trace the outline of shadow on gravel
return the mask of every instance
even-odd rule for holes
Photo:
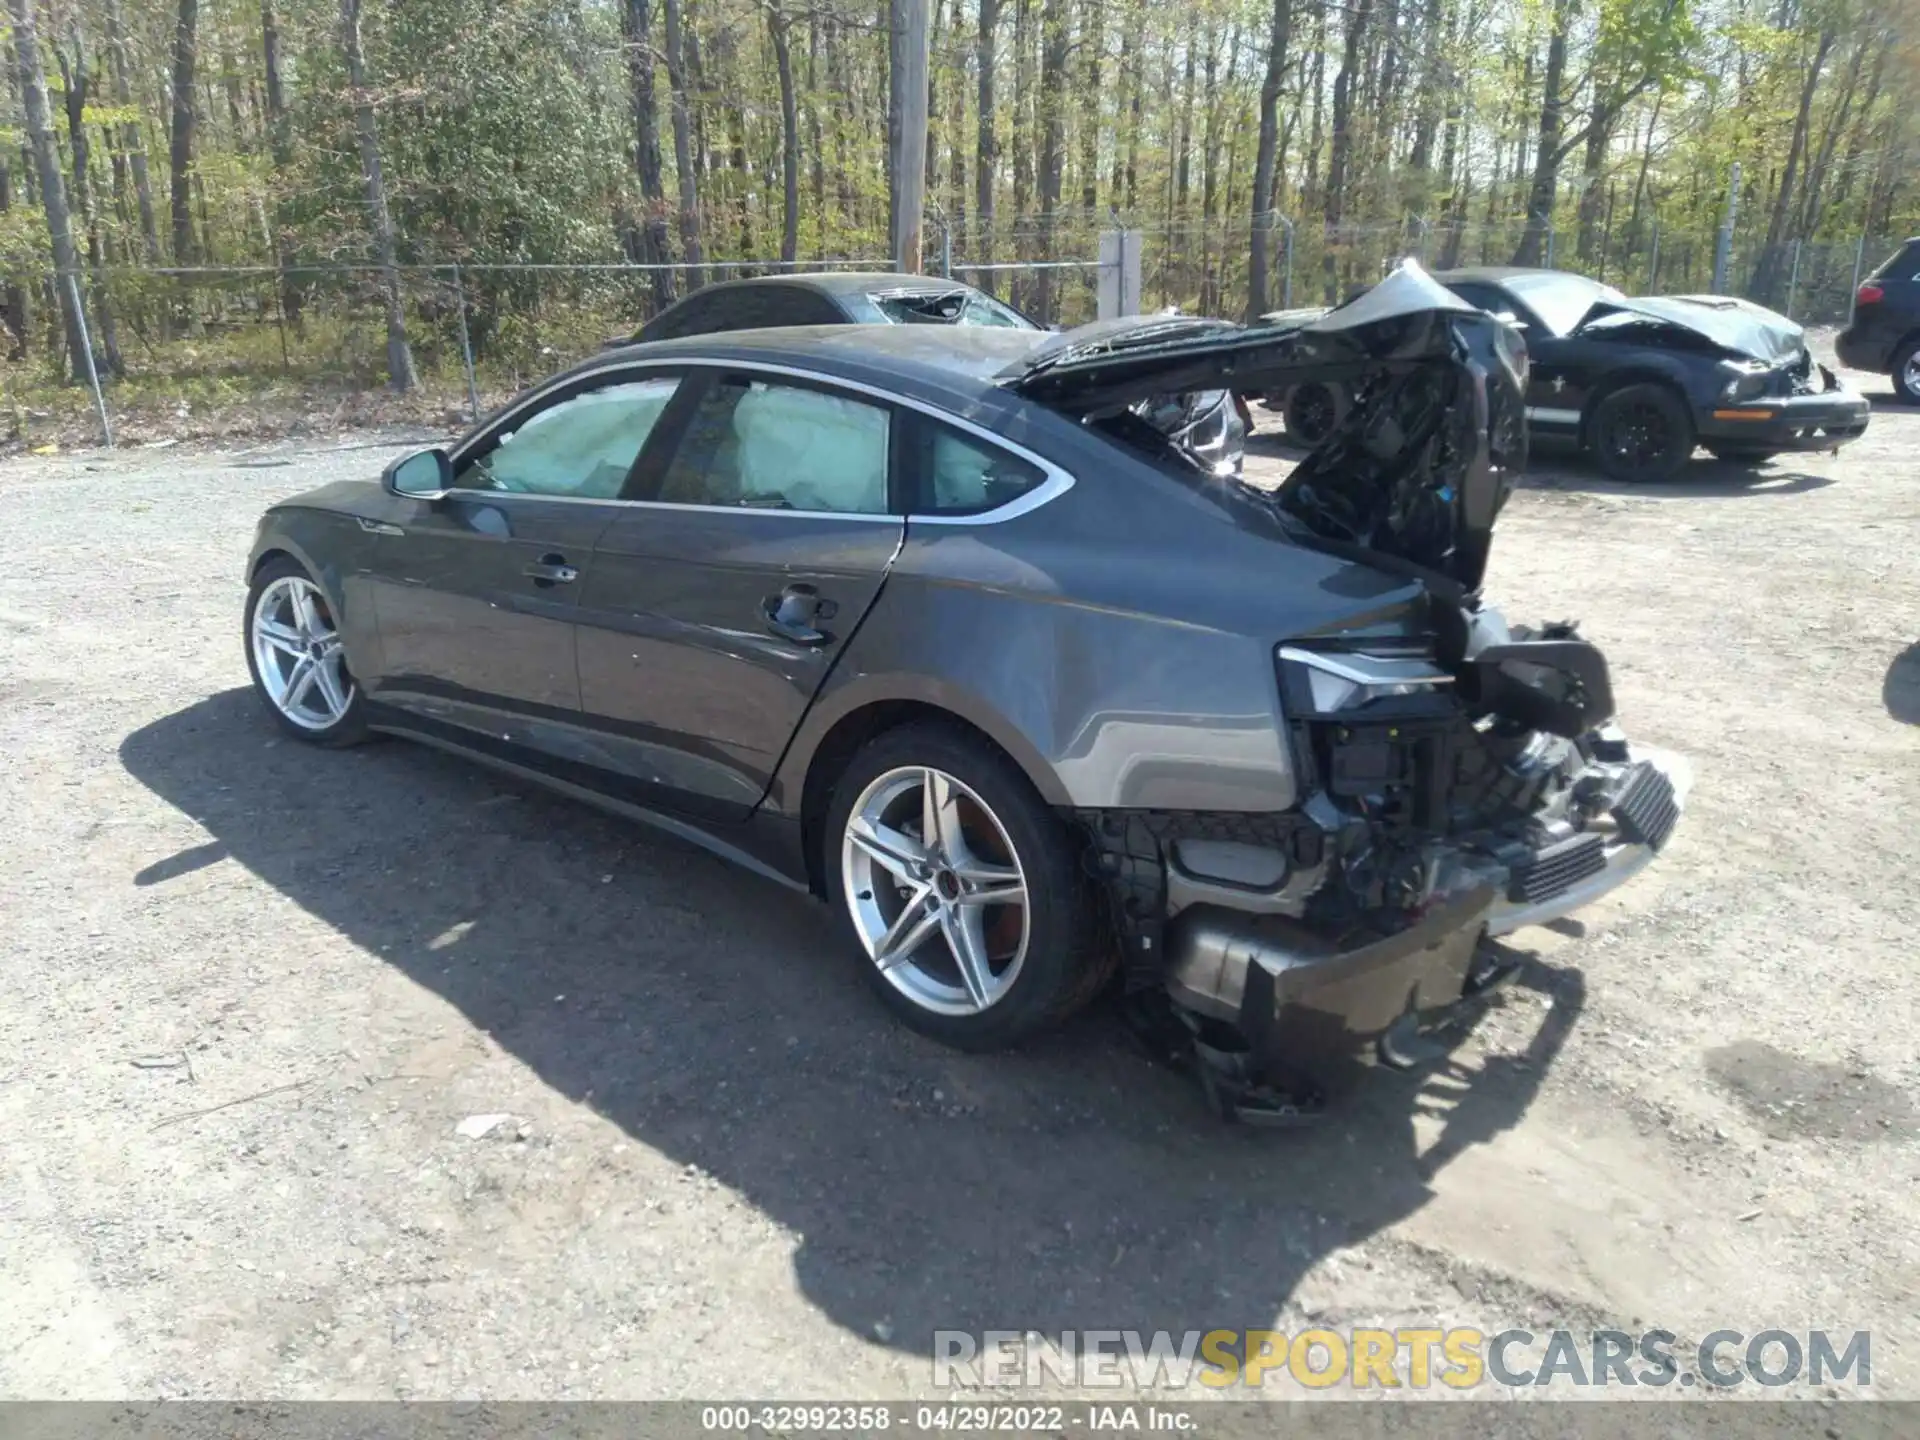
[[[1524,488],[1643,498],[1714,499],[1784,497],[1821,489],[1834,483],[1830,477],[1789,469],[1790,457],[1755,466],[1733,464],[1717,460],[1696,458],[1673,481],[1639,484],[1613,481],[1577,457],[1548,453],[1530,466],[1520,483]]]
[[[1890,716],[1903,723],[1920,726],[1920,642],[1916,642],[1895,658],[1883,682],[1883,701]]]
[[[1346,1109],[1313,1130],[1279,1133],[1224,1126],[1207,1115],[1192,1081],[1142,1060],[1111,1014],[1096,1011],[1024,1054],[979,1058],[947,1052],[894,1025],[867,993],[833,939],[824,909],[684,845],[401,741],[330,753],[279,739],[248,692],[234,689],[162,719],[125,739],[120,756],[131,775],[202,825],[238,862],[356,943],[448,1000],[561,1094],[594,1107],[646,1147],[710,1173],[795,1236],[798,1286],[832,1321],[909,1353],[931,1354],[933,1330],[1260,1327],[1271,1323],[1307,1268],[1331,1248],[1362,1239],[1423,1206],[1434,1175],[1457,1155],[1517,1124],[1584,1005],[1581,975],[1528,959],[1516,984],[1553,994],[1545,1022],[1526,1054],[1470,1067],[1450,1059],[1419,1077],[1380,1071]],[[208,845],[148,864],[143,876],[180,875],[212,851]]]

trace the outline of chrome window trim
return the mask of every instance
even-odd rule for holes
[[[1058,465],[988,429],[929,402],[856,381],[779,362],[690,356],[619,360],[571,374],[527,396],[522,403],[497,418],[484,434],[496,435],[555,389],[597,376],[658,369],[711,369],[736,370],[805,380],[917,412],[981,440],[1041,469],[1047,478],[1041,484],[992,511],[966,516],[925,515],[914,512],[877,514],[773,509],[625,499],[544,495],[522,492],[451,488],[447,495],[513,499],[719,514],[747,514],[798,519],[819,519],[948,526],[975,526],[997,524],[1032,512],[1074,488],[1075,477]],[[451,451],[450,464],[456,469],[481,436]]]

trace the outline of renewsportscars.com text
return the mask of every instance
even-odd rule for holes
[[[1176,1336],[1164,1331],[1086,1330],[1049,1336],[1011,1331],[935,1331],[932,1380],[941,1387],[1251,1387],[1292,1384],[1315,1390],[1344,1385],[1355,1389],[1669,1387],[1677,1389],[1846,1384],[1863,1389],[1871,1385],[1871,1335],[1863,1331],[1716,1330],[1694,1344],[1666,1331],[1482,1330],[1429,1328],[1188,1331]]]

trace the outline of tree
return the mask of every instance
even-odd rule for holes
[[[389,382],[394,391],[405,393],[418,387],[418,381],[406,328],[396,238],[390,215],[381,163],[378,127],[368,83],[361,34],[361,0],[340,0],[340,18],[344,58],[351,94],[355,131],[370,223],[381,270],[385,304]]]
[[[170,146],[170,211],[175,264],[190,265],[196,260],[190,182],[193,163],[196,114],[194,90],[197,59],[198,0],[179,0],[175,33],[172,74],[172,126]]]
[[[55,269],[55,286],[70,363],[69,376],[74,384],[86,380],[89,361],[88,338],[78,300],[80,264],[71,229],[71,220],[51,122],[33,0],[7,0],[13,22],[18,86],[21,91],[27,139],[45,212]]]
[[[701,288],[705,283],[702,259],[700,204],[692,151],[692,125],[688,102],[686,49],[682,20],[682,0],[663,0],[666,51],[665,60],[670,88],[676,175],[680,202],[680,222],[689,291]]]
[[[651,32],[653,0],[624,0],[622,11],[630,103],[633,119],[633,166],[641,191],[642,214],[631,238],[630,253],[639,263],[661,266],[671,262],[655,86],[655,57]],[[655,308],[663,308],[676,298],[672,270],[656,269],[651,273]]]
[[[768,0],[768,25],[775,56],[782,120],[781,158],[783,189],[783,215],[781,261],[790,267],[797,258],[800,202],[799,193],[799,150],[798,117],[790,43],[790,18],[783,10],[781,0]]]
[[[1259,130],[1251,202],[1251,251],[1246,318],[1250,324],[1269,308],[1269,272],[1278,148],[1278,103],[1286,68],[1292,16],[1292,0],[1273,0],[1268,36],[1266,67],[1259,96]]]

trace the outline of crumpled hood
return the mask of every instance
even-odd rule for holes
[[[1578,333],[1628,322],[1613,317],[1633,316],[1657,320],[1693,331],[1730,352],[1778,365],[1797,359],[1805,348],[1805,330],[1783,315],[1749,301],[1728,296],[1692,295],[1667,297],[1642,297],[1597,305],[1576,329]]]
[[[1516,332],[1440,285],[1411,260],[1362,294],[1333,310],[1300,312],[1273,324],[1127,333],[1031,353],[1002,373],[1003,386],[1090,423],[1112,419],[1144,395],[1214,389],[1259,392],[1321,378],[1349,385],[1356,401],[1339,427],[1270,495],[1257,502],[1280,512],[1291,532],[1352,558],[1393,560],[1472,592],[1483,577],[1494,522],[1525,462],[1525,349]]]

